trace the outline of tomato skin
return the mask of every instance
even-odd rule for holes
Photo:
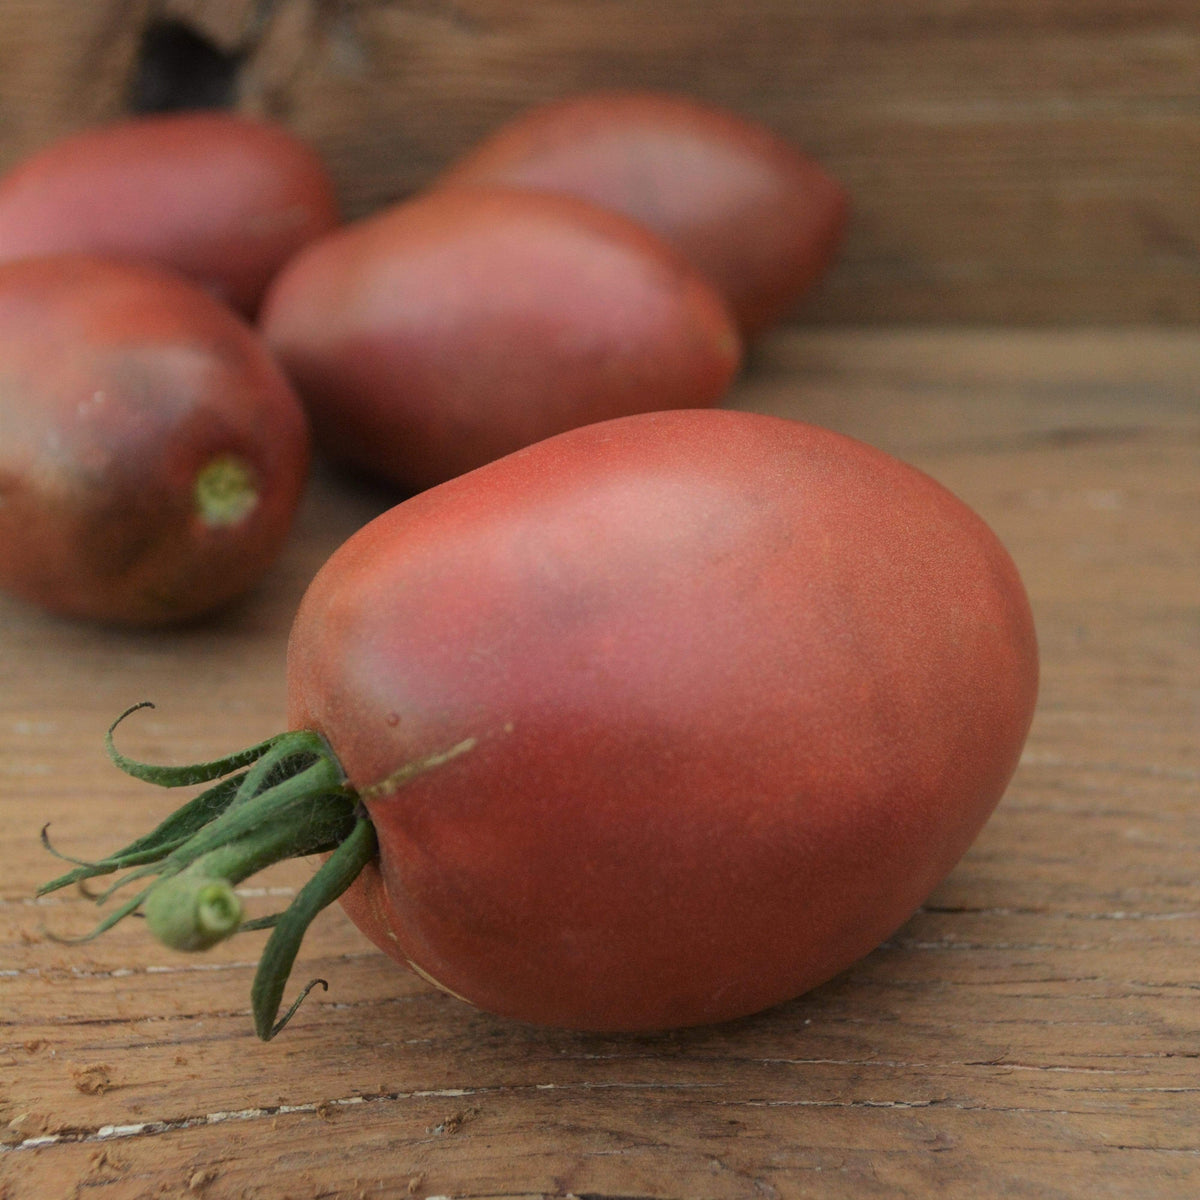
[[[257,581],[283,545],[304,486],[309,452],[305,416],[288,382],[252,330],[223,305],[182,278],[151,267],[74,255],[0,263],[0,587],[57,613],[119,624],[156,625],[187,620],[227,602]]]
[[[685,97],[649,92],[605,92],[552,101],[521,114],[455,162],[438,180],[438,186],[490,183],[565,192],[624,214],[668,240],[720,288],[748,339],[781,320],[830,267],[844,239],[850,205],[845,189],[821,165],[761,125],[715,107]]]
[[[732,1019],[795,996],[838,973],[896,929],[949,871],[978,833],[1009,781],[1033,715],[1038,659],[1030,609],[1012,561],[983,521],[930,478],[876,450],[828,431],[773,417],[726,411],[676,411],[630,417],[569,432],[417,496],[370,523],[335,554],[312,583],[293,626],[288,655],[289,723],[322,732],[367,806],[379,837],[380,857],[342,899],[349,914],[381,949],[476,1006],[521,1020],[598,1030],[652,1029]],[[424,760],[429,769],[401,784],[397,771]]]
[[[632,222],[568,197],[481,187],[422,196],[339,231],[302,252],[274,284],[264,305],[261,328],[309,407],[318,446],[332,457],[410,489],[425,488],[576,425],[654,408],[701,407],[721,400],[740,361],[740,340],[720,296],[685,262]]]
[[[300,247],[338,224],[337,202],[329,175],[315,152],[280,126],[227,113],[205,112],[137,117],[70,135],[33,155],[0,179],[0,260],[73,252],[157,262],[187,275],[245,314],[253,314],[267,283]]]

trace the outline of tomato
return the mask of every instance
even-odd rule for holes
[[[224,306],[183,279],[148,266],[69,255],[0,264],[0,587],[59,613],[117,623],[152,625],[192,618],[241,594],[261,576],[282,546],[301,494],[308,464],[308,433],[303,411],[285,378],[253,331]]]
[[[303,244],[336,226],[338,218],[334,189],[324,165],[310,148],[280,126],[227,113],[203,112],[131,118],[66,137],[25,160],[0,180],[0,261],[72,251],[157,262],[185,273],[246,314],[253,313],[269,280]]]
[[[841,247],[847,221],[848,199],[844,188],[819,163],[765,127],[727,111],[681,96],[641,92],[600,92],[560,99],[519,115],[450,166],[437,183],[443,186],[489,183],[543,189],[572,194],[629,216],[671,242],[720,288],[748,338],[784,318],[827,270]]]
[[[654,238],[624,219],[571,198],[501,189],[464,189],[411,200],[321,240],[300,254],[275,282],[264,305],[260,327],[310,409],[318,445],[332,457],[410,489],[425,488],[573,426],[649,409],[706,406],[721,399],[740,361],[740,340],[720,297],[695,271]]]
[[[480,1007],[521,1020],[597,1030],[642,1030],[726,1020],[775,1004],[829,979],[897,929],[955,864],[983,826],[1014,772],[1036,700],[1037,654],[1031,613],[1014,564],[983,520],[930,478],[871,447],[814,426],[735,411],[691,410],[632,416],[567,432],[416,496],[368,524],[332,555],[306,592],[290,635],[287,674],[291,733],[255,767],[264,779],[291,755],[299,772],[284,791],[245,784],[246,803],[219,820],[246,820],[256,803],[299,806],[306,789],[343,808],[344,831],[308,830],[304,846],[338,844],[301,907],[311,913],[321,877],[378,947],[444,989]],[[279,944],[298,934],[280,932],[256,1004],[281,993]],[[218,910],[233,893],[193,864],[194,881]],[[178,945],[187,942],[163,900],[152,916]],[[276,1031],[269,1004],[257,1017],[264,1037]]]
[[[289,656],[290,724],[322,733],[371,813],[381,857],[350,894],[348,909],[381,948],[480,1007],[528,1020],[597,1029],[641,1029],[713,1021],[755,1011],[811,988],[868,951],[910,915],[968,847],[1008,781],[1030,722],[1036,663],[1031,619],[1015,569],[980,519],[926,477],[866,447],[815,428],[744,414],[681,412],[592,427],[528,450],[391,511],[351,539],[314,580],[295,622]],[[398,771],[461,746],[454,759],[409,781]]]

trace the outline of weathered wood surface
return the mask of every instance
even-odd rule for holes
[[[100,735],[113,713],[144,697],[160,705],[122,730],[127,752],[179,762],[206,758],[274,731],[281,724],[283,643],[297,596],[326,553],[386,499],[340,480],[318,479],[286,558],[258,594],[217,622],[181,634],[117,634],[46,618],[13,602],[0,602],[0,1189],[3,1200],[201,1195],[209,1200],[329,1197],[664,1197],[710,1200],[1004,1196],[1189,1200],[1200,1193],[1200,571],[1200,335],[1179,332],[989,333],[914,332],[788,334],[769,341],[738,389],[737,404],[821,421],[900,453],[955,489],[997,528],[1028,580],[1042,639],[1045,682],[1020,772],[990,825],[950,879],[893,939],[837,980],[782,1008],[727,1026],[654,1037],[596,1037],[532,1029],[478,1014],[391,965],[333,909],[316,922],[295,974],[330,978],[279,1040],[263,1046],[252,1037],[247,1000],[257,934],[196,959],[162,951],[131,921],[85,947],[55,944],[44,932],[82,933],[94,911],[81,895],[30,898],[56,867],[37,842],[46,820],[62,850],[87,856],[131,837],[165,809],[163,798],[106,765]],[[261,885],[287,893],[307,872],[298,864]]]
[[[649,86],[688,91],[767,122],[823,160],[851,188],[857,214],[842,264],[803,315],[821,323],[972,322],[1195,322],[1200,313],[1200,7],[1191,0],[887,0],[760,0],[737,4],[672,0],[175,0],[0,0],[0,169],[66,130],[121,114],[136,68],[140,32],[152,19],[185,18],[226,52],[242,51],[238,105],[284,119],[323,151],[335,173],[349,214],[359,215],[420,186],[457,153],[521,108],[540,99],[598,86]]]

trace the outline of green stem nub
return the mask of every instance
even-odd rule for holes
[[[227,454],[211,460],[196,475],[194,483],[194,497],[196,514],[204,525],[211,528],[233,527],[244,521],[260,503],[259,489],[254,470],[248,462],[238,456]]]
[[[69,859],[75,867],[39,889],[41,895],[103,874],[118,876],[96,899],[101,904],[127,883],[142,880],[141,889],[102,919],[88,937],[95,937],[140,909],[151,932],[168,947],[186,951],[206,950],[243,929],[273,927],[250,994],[256,1030],[267,1041],[283,1028],[314,984],[310,983],[277,1021],[284,988],[308,923],[349,886],[376,851],[375,832],[326,741],[310,731],[288,732],[223,759],[181,767],[156,766],[131,759],[117,752],[111,734],[122,719],[145,704],[125,712],[109,730],[106,743],[111,761],[129,775],[166,788],[202,782],[211,785],[146,835],[96,863]],[[315,854],[330,856],[284,912],[247,921],[235,886],[255,872],[286,859]]]
[[[178,950],[197,951],[208,949],[236,933],[244,917],[244,908],[233,887],[227,880],[193,876],[182,874],[168,879],[150,892],[142,907],[150,932],[163,944]]]

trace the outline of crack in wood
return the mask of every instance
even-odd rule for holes
[[[555,1091],[720,1092],[720,1084],[617,1081],[609,1082],[583,1081],[571,1084],[547,1084],[401,1091],[393,1090],[357,1094],[328,1100],[260,1106],[240,1110],[122,1124],[106,1124],[89,1127],[68,1127],[13,1143],[0,1143],[0,1156],[59,1145],[105,1143],[234,1122],[250,1122],[284,1116],[326,1115],[335,1110],[345,1110],[364,1105],[447,1099],[473,1099],[491,1095],[533,1094]],[[715,1103],[732,1108],[882,1109],[899,1110],[934,1108],[1030,1115],[1085,1116],[1090,1110],[1007,1104],[991,1105],[941,1095],[927,1098],[899,1099],[848,1098],[720,1099]],[[1139,1093],[1200,1094],[1200,1086],[1112,1088],[1113,1094]],[[1018,1069],[1071,1071],[1076,1068],[997,1062],[961,1065],[992,1065]],[[1156,1146],[1156,1150],[1200,1155],[1200,1149]],[[481,1110],[475,1104],[468,1111],[472,1117]],[[1097,1149],[1113,1150],[1119,1147],[1106,1145]],[[441,1133],[446,1130],[437,1127],[429,1133]],[[858,1065],[853,1059],[846,1065]]]
[[[328,1100],[254,1107],[240,1110],[130,1123],[66,1128],[0,1146],[0,1155],[66,1144],[99,1143],[159,1135],[232,1122],[248,1122],[297,1115],[320,1115],[364,1105],[443,1099],[471,1099],[491,1095],[533,1094],[551,1092],[720,1092],[721,1084],[691,1082],[679,1083],[627,1081],[582,1081],[570,1084],[546,1083],[528,1085],[362,1093]],[[921,1108],[948,1105],[963,1107],[946,1096],[920,1100],[816,1099],[718,1101],[733,1107]]]
[[[8,1144],[0,1143],[0,1155],[62,1144],[98,1143],[137,1137],[154,1136],[183,1130],[232,1122],[248,1122],[282,1116],[320,1114],[363,1105],[441,1099],[457,1099],[500,1094],[536,1093],[551,1091],[703,1091],[719,1089],[719,1084],[634,1082],[624,1081],[607,1082],[584,1081],[568,1085],[551,1083],[473,1088],[461,1088],[363,1093],[327,1100],[253,1107],[247,1109],[125,1124],[106,1124],[88,1127],[71,1127]]]
[[[153,1136],[200,1127],[294,1115],[320,1114],[324,1110],[348,1108],[363,1104],[462,1097],[493,1089],[443,1089],[438,1090],[403,1092],[384,1092],[290,1105],[280,1104],[192,1116],[124,1124],[107,1124],[90,1127],[72,1127],[33,1137],[11,1144],[0,1143],[0,1155],[55,1145],[85,1143],[99,1143],[138,1137]]]

